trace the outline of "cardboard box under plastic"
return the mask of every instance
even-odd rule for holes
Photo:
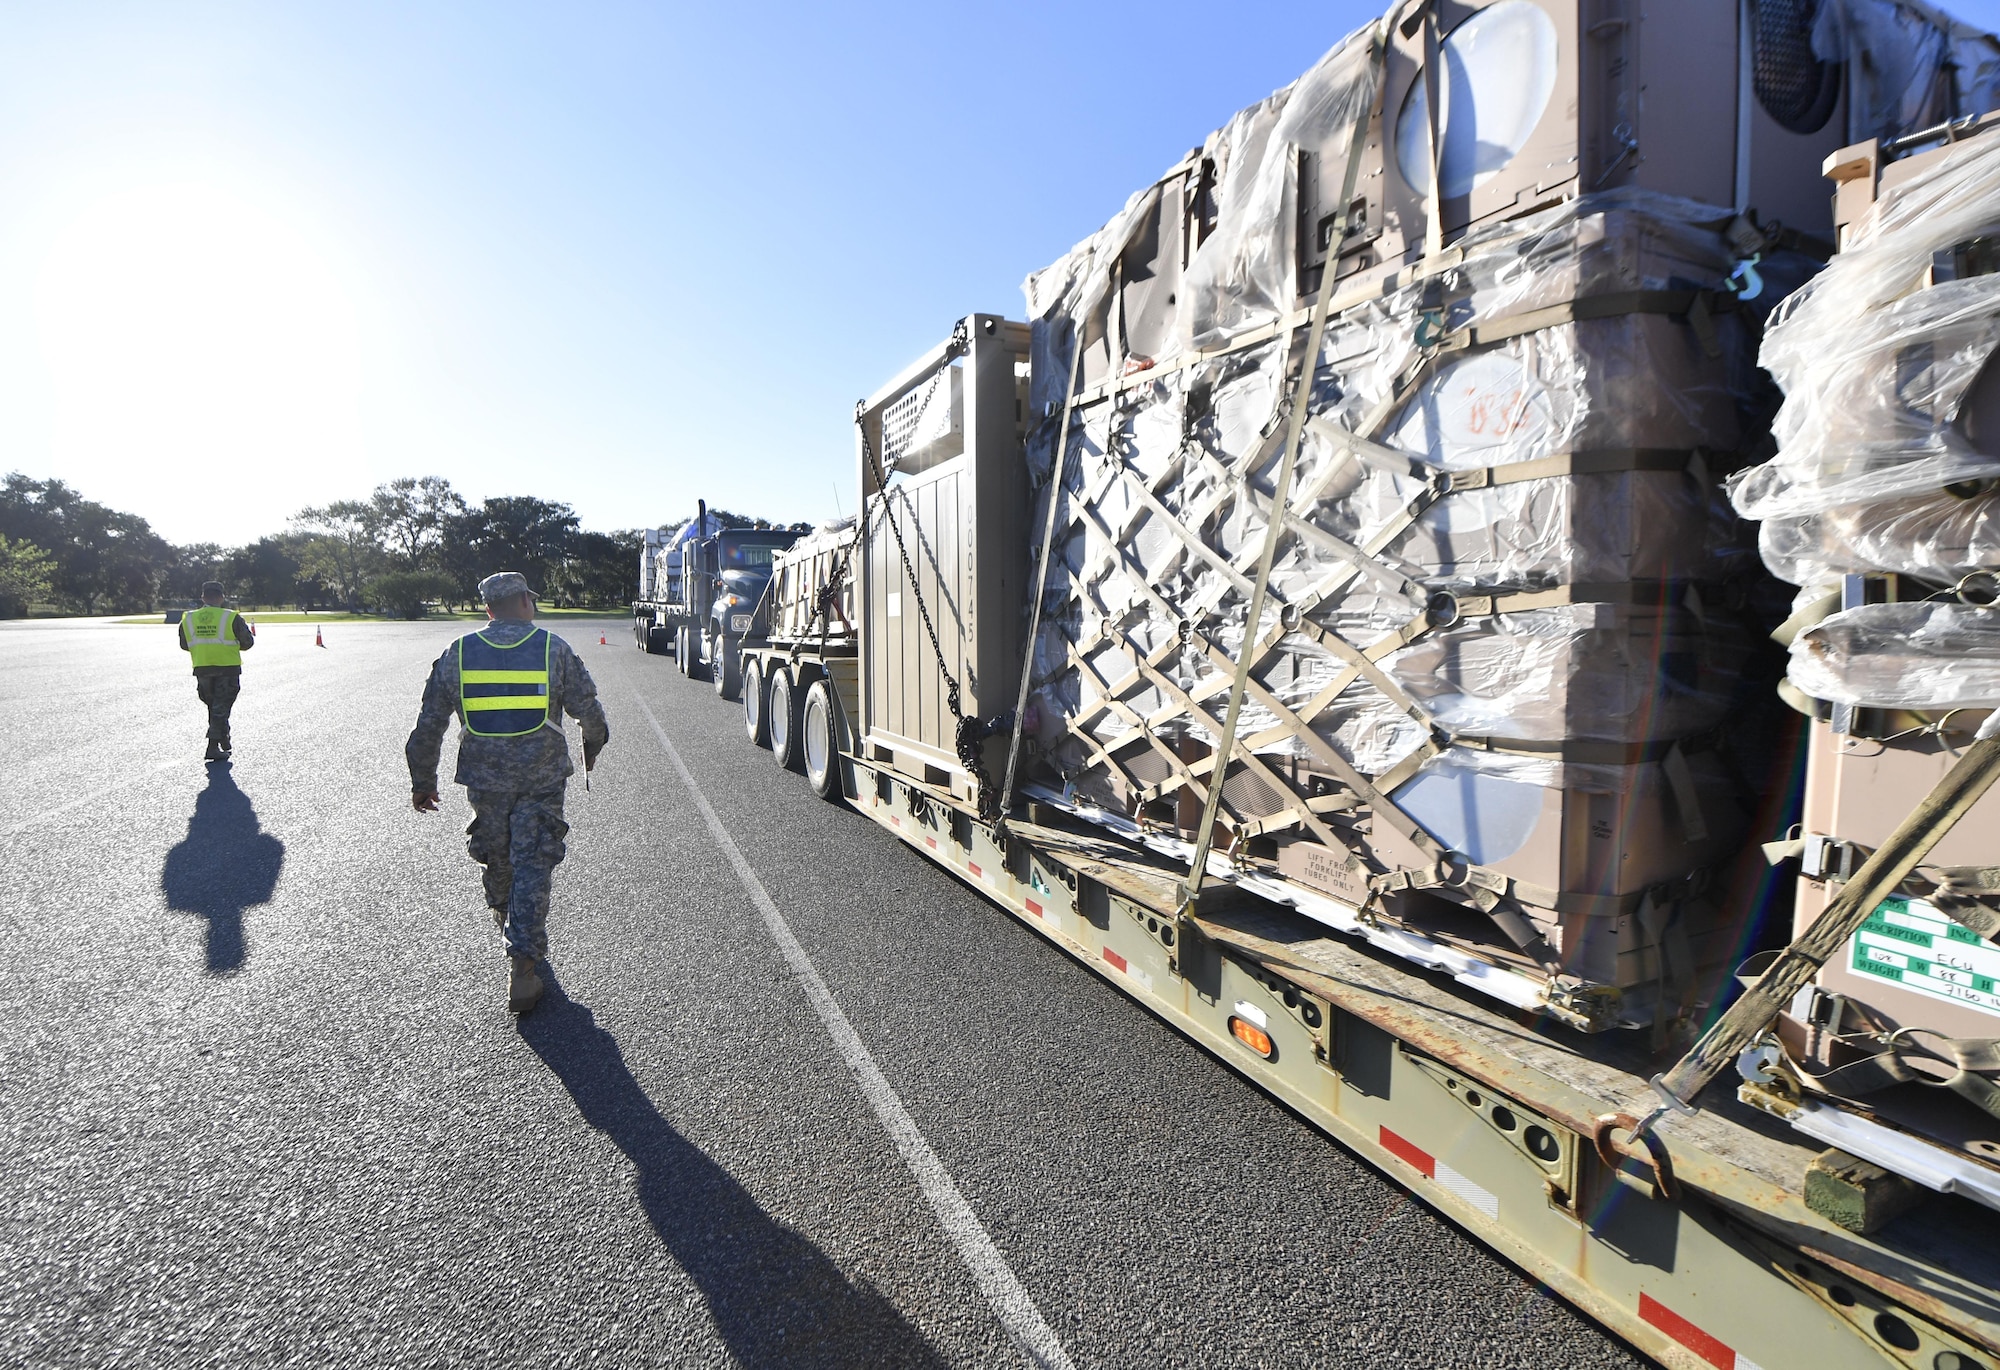
[[[1920,903],[1911,910],[1888,909],[1868,924],[1818,976],[1820,988],[1866,1005],[1893,1027],[1923,1028],[1954,1037],[2000,1037],[2000,949],[1933,913],[1927,915]],[[1955,760],[1955,754],[1931,736],[1885,740],[1836,734],[1826,722],[1813,723],[1809,750],[1803,825],[1806,835],[1834,837],[1871,848],[1879,846],[1922,800]],[[2000,865],[2000,789],[1994,789],[1934,847],[1926,864],[1945,866]],[[1809,928],[1840,888],[1829,880],[1800,878],[1793,935]],[[1961,746],[1968,739],[1961,733],[1952,739]]]
[[[1722,861],[1740,842],[1748,820],[1718,759],[1699,755],[1689,758],[1689,774],[1701,799],[1700,839],[1692,838],[1669,781],[1657,762],[1603,770],[1617,779],[1594,790],[1544,788],[1465,776],[1461,785],[1408,785],[1397,797],[1440,840],[1499,874],[1573,896],[1569,903],[1600,896],[1608,903],[1665,884],[1687,894],[1682,878]],[[1675,969],[1682,978],[1715,959],[1710,943],[1721,924],[1713,901],[1691,894],[1677,915],[1651,922],[1632,909],[1573,907],[1561,912],[1523,904],[1522,911],[1560,956],[1565,973],[1590,982],[1628,990],[1653,983],[1661,975],[1657,949],[1667,933],[1680,938],[1688,964]],[[1518,961],[1488,918],[1437,891],[1392,896],[1385,909],[1392,921],[1433,938]],[[1277,872],[1355,907],[1366,898],[1366,886],[1317,843],[1300,838],[1279,845]],[[1354,827],[1357,849],[1390,868],[1424,866],[1422,854],[1376,818]]]

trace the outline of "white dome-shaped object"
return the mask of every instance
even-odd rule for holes
[[[1540,7],[1526,0],[1501,0],[1457,26],[1439,45],[1449,78],[1439,101],[1443,135],[1438,153],[1444,197],[1462,197],[1497,173],[1529,142],[1546,109],[1557,82],[1560,43],[1556,27]],[[1427,81],[1421,75],[1412,85],[1398,115],[1395,139],[1397,162],[1405,181],[1419,192],[1429,194],[1431,183]]]

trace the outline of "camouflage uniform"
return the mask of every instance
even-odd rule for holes
[[[194,666],[193,670],[198,698],[207,708],[209,720],[207,739],[226,747],[230,745],[230,718],[232,707],[240,692],[242,672],[240,666]],[[256,641],[249,622],[238,612],[231,617],[232,636],[240,650],[247,651],[255,647]],[[192,653],[188,639],[188,624],[184,615],[178,630],[180,649]]]
[[[447,648],[432,668],[415,728],[405,747],[414,793],[435,793],[443,735],[455,715],[462,724],[454,780],[465,787],[475,816],[467,830],[469,854],[483,865],[488,906],[503,914],[508,954],[546,959],[546,925],[553,868],[566,855],[563,809],[566,780],[574,771],[561,721],[565,713],[579,721],[586,757],[594,757],[608,739],[608,727],[589,673],[568,643],[550,634],[548,721],[541,729],[521,737],[485,737],[463,731],[457,648]],[[479,631],[490,643],[511,644],[528,636],[537,626],[527,621],[494,620]]]

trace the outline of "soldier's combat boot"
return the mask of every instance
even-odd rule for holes
[[[536,969],[534,960],[527,956],[515,955],[510,958],[510,971],[508,1008],[511,1013],[519,1015],[529,1012],[538,1002],[544,991],[544,984]]]
[[[204,762],[214,762],[226,760],[226,752],[221,743],[213,739],[209,739],[204,757]]]

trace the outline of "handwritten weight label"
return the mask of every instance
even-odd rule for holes
[[[1884,901],[1850,941],[1850,964],[1853,971],[1884,980],[1911,991],[2000,1015],[2000,947],[1967,930],[1924,901],[1897,897]]]

